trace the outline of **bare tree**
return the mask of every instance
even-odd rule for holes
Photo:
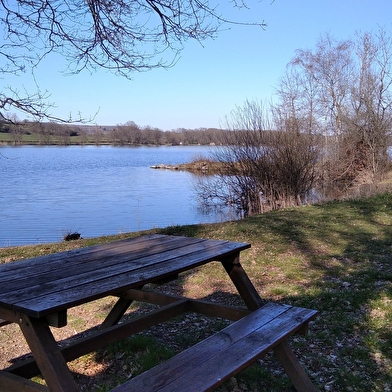
[[[0,46],[0,73],[18,75],[24,72],[31,72],[47,56],[53,53],[58,53],[66,58],[68,66],[66,72],[71,74],[80,72],[85,69],[92,70],[103,68],[129,78],[134,71],[145,71],[161,67],[169,67],[176,62],[186,40],[191,39],[199,41],[215,37],[223,24],[249,24],[264,27],[264,22],[244,23],[229,20],[219,13],[219,7],[213,5],[207,0],[119,0],[115,1],[109,0],[0,0],[0,25],[2,29],[2,42]],[[8,94],[0,93],[0,118],[8,119],[6,113],[14,107],[37,118],[50,117],[51,104],[47,102],[48,95],[39,91],[32,93],[17,91],[11,87]],[[244,2],[234,0],[231,4],[236,8],[247,7]]]
[[[292,115],[288,118],[272,117],[272,111],[270,107],[265,107],[262,102],[252,101],[246,101],[243,107],[238,107],[231,113],[231,117],[227,120],[229,131],[223,133],[222,147],[214,154],[215,158],[221,165],[221,172],[212,178],[202,179],[197,186],[199,196],[205,204],[211,202],[234,206],[245,216],[252,214],[294,205],[305,203],[315,181],[315,168],[318,152],[312,136],[300,129],[300,122],[295,120]]]
[[[347,107],[353,74],[353,69],[352,52],[353,44],[350,40],[338,41],[334,40],[330,35],[326,34],[320,38],[314,51],[308,50],[298,50],[296,57],[292,60],[291,64],[302,69],[304,76],[304,80],[311,80],[316,85],[315,90],[316,97],[319,116],[327,120],[324,124],[325,132],[329,135],[334,135],[337,142],[339,137],[344,131],[344,120],[346,115],[345,111]]]
[[[273,105],[272,109],[274,113],[274,118],[284,119],[289,122],[291,118],[302,131],[311,134],[322,134],[324,131],[320,117],[320,107],[318,97],[317,98],[319,87],[315,79],[308,74],[300,71],[295,67],[289,64],[284,75],[279,79],[276,92],[279,99],[277,104]]]
[[[354,85],[352,93],[352,102],[353,112],[350,118],[350,138],[360,146],[364,155],[364,166],[367,170],[372,180],[379,180],[387,169],[388,157],[387,149],[389,137],[392,133],[392,38],[382,29],[375,37],[367,33],[358,37],[357,52],[359,60],[359,68],[356,79],[359,81]]]
[[[371,182],[379,180],[385,172],[388,163],[387,146],[392,127],[392,39],[383,29],[376,35],[368,33],[358,35],[356,41],[347,40],[339,41],[335,40],[328,35],[321,37],[314,50],[299,50],[290,65],[290,76],[295,75],[295,78],[285,79],[285,83],[280,83],[279,94],[281,98],[279,109],[284,103],[302,121],[306,118],[311,118],[309,133],[316,134],[324,132],[323,159],[319,174],[319,182],[329,190],[333,191],[335,197],[343,194],[349,189],[365,182]],[[308,109],[308,115],[302,111],[304,107]]]

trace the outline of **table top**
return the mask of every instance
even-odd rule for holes
[[[20,312],[32,317],[41,317],[112,294],[118,294],[125,290],[163,279],[212,261],[221,261],[250,247],[248,243],[152,234],[145,236],[107,243],[0,265],[0,308]]]

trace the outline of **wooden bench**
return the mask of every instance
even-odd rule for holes
[[[272,348],[274,351],[297,390],[306,392],[316,391],[285,340],[294,333],[306,333],[308,324],[316,315],[318,311],[296,307],[269,303],[232,324],[228,327],[140,375],[113,389],[112,392],[140,391],[150,392],[157,391],[187,391],[192,392],[211,391],[231,377],[250,365]]]

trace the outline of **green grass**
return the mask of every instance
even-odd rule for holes
[[[251,217],[241,221],[207,225],[174,226],[152,232],[249,242],[253,246],[241,255],[242,264],[265,301],[276,301],[319,310],[320,314],[312,324],[307,337],[295,336],[290,342],[314,383],[320,390],[337,391],[391,391],[392,376],[392,193],[386,193],[363,199],[330,203],[294,208]],[[170,283],[185,294],[203,298],[213,297],[226,298],[228,302],[238,301],[233,288],[220,265],[216,263],[201,267],[195,272],[182,275],[178,282]],[[259,363],[221,387],[221,391],[239,390],[244,391],[290,391],[290,384],[273,355],[268,355]],[[76,241],[72,243],[0,249],[0,263],[85,245],[111,240],[119,236]],[[120,346],[113,351],[134,352],[133,357],[140,362],[144,352]],[[148,345],[155,347],[153,341],[148,341]]]
[[[96,353],[95,360],[99,362],[109,362],[120,359],[123,364],[122,369],[122,373],[120,376],[117,372],[116,378],[120,384],[122,383],[131,376],[135,376],[165,360],[166,360],[174,355],[173,350],[160,343],[153,337],[140,334],[122,340],[118,342],[111,344],[107,348]]]

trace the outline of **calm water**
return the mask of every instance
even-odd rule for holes
[[[186,163],[200,155],[208,156],[211,148],[203,147],[137,147],[133,148],[85,146],[59,147],[45,147],[26,146],[22,147],[0,147],[1,202],[0,221],[0,247],[38,243],[60,241],[67,232],[79,231],[83,237],[92,237],[180,224],[205,223],[222,221],[228,219],[224,214],[217,212],[206,213],[199,208],[193,186],[193,175],[186,172],[150,169],[150,166],[161,163],[169,164]]]

